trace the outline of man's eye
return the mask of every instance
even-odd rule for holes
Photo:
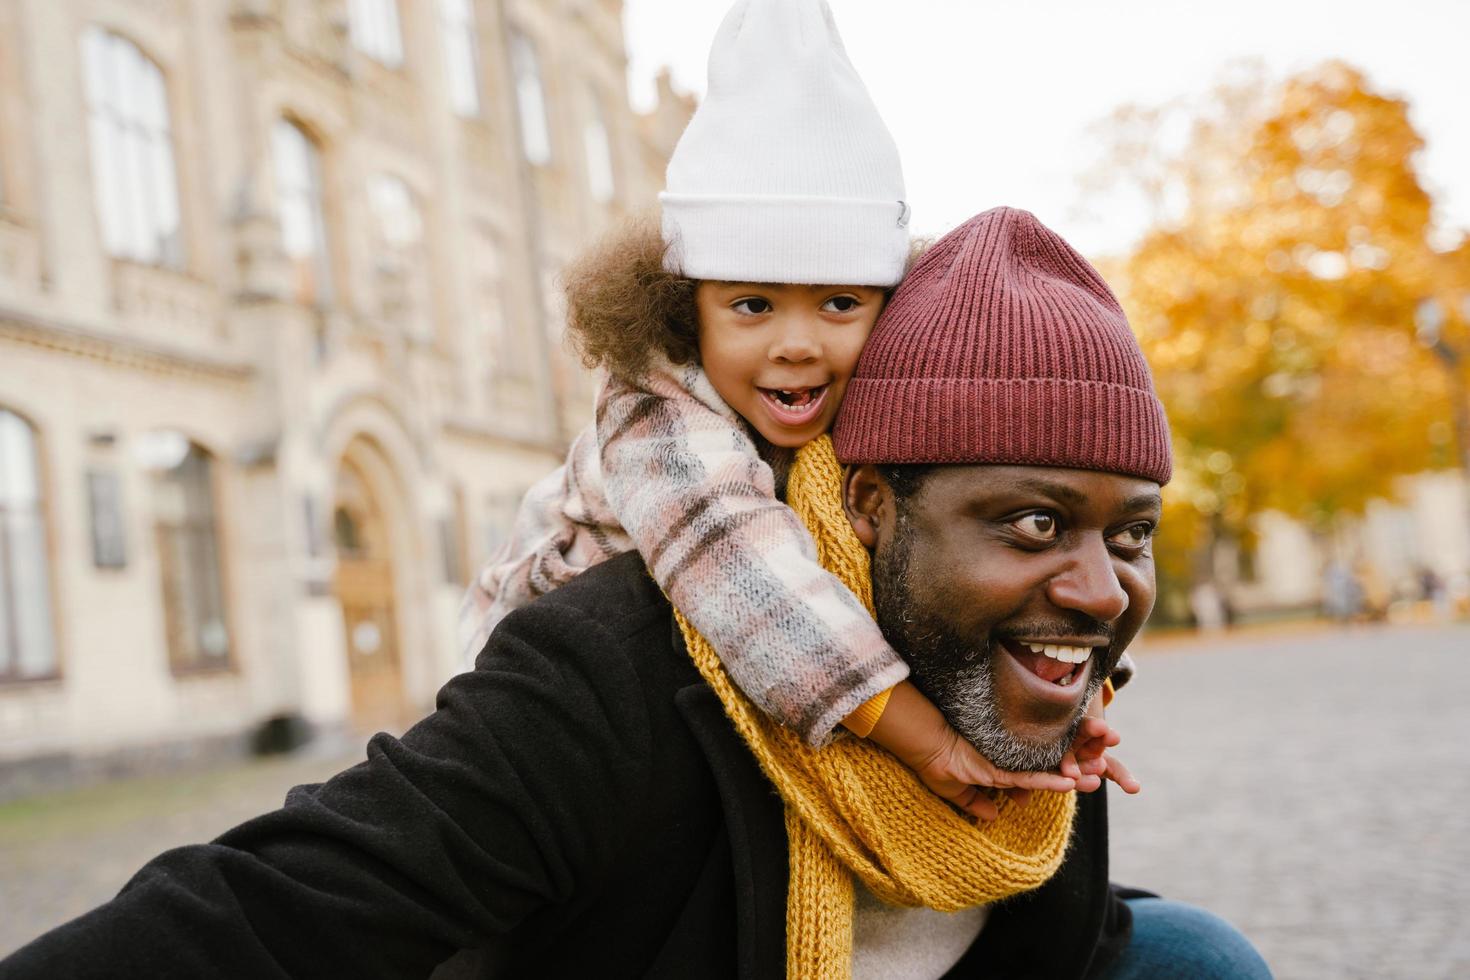
[[[1044,541],[1050,541],[1056,538],[1057,532],[1057,521],[1055,515],[1045,512],[1036,512],[1024,515],[1012,522],[1013,526],[1028,536]]]
[[[1141,522],[1130,526],[1111,536],[1109,540],[1116,545],[1128,548],[1139,548],[1147,544],[1152,538],[1156,530],[1153,524],[1146,522]]]
[[[823,312],[842,313],[851,312],[861,305],[861,301],[856,297],[847,295],[833,297],[827,300],[821,308]]]
[[[738,300],[731,304],[730,308],[740,314],[754,316],[762,315],[771,311],[772,305],[768,300],[758,297],[746,297]]]

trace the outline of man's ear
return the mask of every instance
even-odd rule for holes
[[[859,464],[845,466],[843,480],[843,501],[844,511],[861,543],[870,550],[876,547],[881,529],[891,509],[891,491],[872,464]]]

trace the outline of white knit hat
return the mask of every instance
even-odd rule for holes
[[[900,281],[908,252],[908,210],[898,152],[865,87],[849,61],[826,0],[737,0],[718,30],[710,52],[707,93],[677,145],[667,168],[666,190],[660,197],[668,269],[691,278],[754,282],[891,286]]]

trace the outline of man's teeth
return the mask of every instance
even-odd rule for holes
[[[1034,653],[1042,653],[1049,657],[1066,663],[1077,664],[1085,662],[1092,654],[1092,647],[1079,647],[1060,645],[1052,645],[1029,643],[1022,643]]]

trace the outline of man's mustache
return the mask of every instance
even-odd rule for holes
[[[1009,623],[992,629],[992,638],[1002,640],[1018,640],[1039,637],[1079,637],[1105,639],[1110,647],[1116,634],[1113,625],[1084,614],[1078,613],[1020,623]]]

